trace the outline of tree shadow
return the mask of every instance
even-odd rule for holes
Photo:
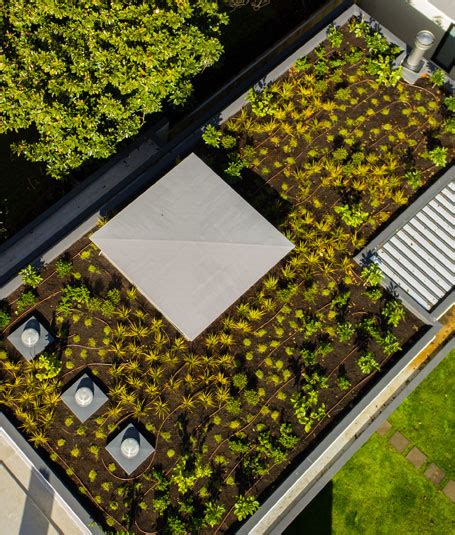
[[[308,505],[292,523],[288,527],[283,533],[283,535],[300,535],[304,534],[315,535],[332,535],[332,516],[333,494],[333,483],[331,480]]]

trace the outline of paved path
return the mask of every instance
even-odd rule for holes
[[[2,506],[2,521],[0,532],[9,535],[43,534],[54,535],[90,535],[90,530],[85,526],[46,480],[46,474],[42,475],[22,453],[4,432],[0,431],[0,498]]]
[[[447,479],[443,470],[434,463],[430,462],[425,454],[415,446],[399,431],[394,429],[389,421],[386,420],[377,430],[377,433],[384,437],[388,438],[390,445],[398,452],[406,456],[406,459],[421,473],[423,472],[424,477],[430,481],[437,489],[442,491],[448,499],[455,503],[455,481]]]

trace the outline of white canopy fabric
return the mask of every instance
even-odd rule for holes
[[[150,302],[189,340],[193,340],[277,263],[293,249],[294,245],[289,241],[203,162],[196,155],[191,154],[94,234],[90,237],[116,268],[137,287]]]

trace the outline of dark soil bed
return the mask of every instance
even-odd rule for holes
[[[62,281],[56,277],[51,264],[43,273],[45,280],[38,289],[43,301],[37,304],[35,311],[52,332],[58,334],[57,351],[62,358],[63,368],[59,378],[63,388],[84,371],[90,370],[110,397],[109,409],[121,400],[123,406],[120,414],[111,416],[103,409],[83,425],[79,425],[76,418],[68,419],[72,414],[62,402],[57,404],[52,422],[46,430],[49,442],[45,448],[60,466],[69,467],[75,474],[70,473],[77,486],[87,488],[93,499],[100,496],[110,515],[119,520],[128,511],[118,494],[119,488],[127,491],[133,482],[141,481],[141,490],[138,494],[149,507],[138,515],[138,530],[154,531],[157,520],[151,509],[152,488],[157,484],[150,476],[150,469],[160,467],[168,474],[179,457],[187,452],[189,438],[201,440],[207,450],[201,459],[208,462],[220,455],[231,460],[223,470],[225,478],[230,473],[235,476],[236,484],[224,487],[220,496],[221,503],[232,503],[238,495],[249,487],[236,466],[240,459],[233,456],[226,442],[229,436],[240,435],[228,427],[231,421],[240,421],[246,443],[254,444],[257,439],[257,426],[270,424],[270,412],[264,411],[263,406],[277,413],[277,422],[289,422],[302,438],[286,463],[271,467],[270,471],[254,484],[254,494],[258,496],[271,490],[276,479],[293,457],[314,446],[327,426],[332,426],[365,388],[375,381],[374,375],[363,375],[356,364],[363,344],[335,343],[331,352],[313,366],[306,368],[298,357],[298,350],[308,344],[303,334],[295,333],[283,340],[268,334],[256,339],[265,342],[277,338],[281,344],[267,353],[254,352],[252,360],[245,361],[244,336],[235,334],[227,364],[207,364],[210,370],[209,383],[216,382],[215,371],[229,377],[232,366],[248,375],[248,388],[264,390],[257,406],[243,407],[241,416],[234,416],[217,403],[209,411],[198,404],[196,410],[181,411],[182,395],[194,395],[203,390],[201,380],[207,370],[202,365],[195,386],[185,385],[185,372],[188,367],[182,354],[174,365],[165,364],[159,383],[170,414],[164,421],[156,415],[151,402],[154,397],[146,393],[147,377],[154,366],[152,359],[121,356],[113,350],[112,343],[116,336],[106,336],[104,329],[108,324],[114,330],[119,323],[117,319],[76,309],[62,324],[57,321],[56,307],[59,301]],[[84,237],[67,252],[73,259],[74,270],[82,275],[82,280],[95,295],[105,296],[109,288],[118,288],[122,293],[122,305],[133,309],[124,325],[134,320],[134,309],[146,313],[143,325],[150,325],[150,319],[161,317],[140,295],[132,304],[124,296],[130,285],[105,259],[93,250],[88,239]],[[128,479],[118,466],[112,474],[108,468],[114,461],[103,448],[118,425],[130,421],[142,424],[141,428],[157,449],[156,455]],[[328,388],[322,391],[320,401],[327,406],[327,417],[314,426],[310,433],[303,433],[294,415],[289,399],[299,383],[302,373],[312,370],[328,378]],[[379,315],[383,301],[373,305],[363,294],[363,286],[353,286],[348,308],[342,312],[344,319],[357,325],[362,318]],[[394,333],[404,348],[420,336],[426,328],[408,313]],[[291,377],[276,384],[259,381],[253,372],[263,367],[270,376],[280,360],[293,371]],[[202,335],[184,351],[210,360],[223,358],[220,348],[207,350],[207,336]],[[120,383],[142,401],[146,414],[135,418],[132,412],[136,409],[121,396],[111,391]],[[164,319],[165,350],[170,350],[178,334]],[[273,320],[277,313],[276,308],[258,322],[251,322],[252,333]],[[312,309],[321,310],[330,306],[331,297],[316,296]],[[153,346],[153,341],[148,336],[132,338],[132,343],[140,343],[141,353]],[[348,377],[353,386],[347,391],[340,391],[336,381],[340,375]],[[171,377],[183,379],[184,386],[179,389],[162,387]],[[308,303],[303,295],[293,301],[293,307],[308,309]],[[23,362],[6,342],[4,347],[22,369]],[[260,289],[259,283],[241,302],[253,300]],[[399,352],[390,359],[383,356],[377,360],[382,366],[399,358]],[[78,252],[88,249],[93,251],[91,259],[82,260]],[[111,377],[114,363],[117,368],[125,366],[118,379]],[[223,330],[222,320],[209,329],[214,334]],[[99,459],[89,452],[92,445],[99,446]],[[95,470],[97,474],[94,484],[89,481],[90,470]],[[111,502],[119,504],[118,514],[108,508]],[[240,388],[231,390],[230,399],[240,396]],[[139,365],[137,371],[129,371],[128,366],[133,361]],[[81,451],[76,459],[70,453],[76,445]],[[84,318],[93,318],[93,327],[84,326]],[[233,317],[238,316],[238,310],[234,307],[226,314]],[[128,384],[133,377],[142,383],[132,387]],[[287,396],[281,401],[275,397],[280,390]],[[213,421],[216,414],[222,421],[213,428]],[[292,348],[292,353],[283,358],[284,348]],[[4,335],[23,319],[20,315]],[[109,491],[98,487],[103,483],[109,482]],[[8,300],[13,307],[19,292]],[[88,266],[94,266],[98,273],[88,273]],[[131,349],[126,341],[123,345],[127,354]],[[219,444],[215,438],[220,433],[224,438]],[[169,449],[175,451],[175,457],[168,458]],[[376,355],[380,355],[379,348],[373,346]],[[318,346],[313,340],[307,347]],[[66,444],[57,446],[62,438]],[[95,436],[102,430],[105,436]],[[80,337],[75,344],[74,336]]]

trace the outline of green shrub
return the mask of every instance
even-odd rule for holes
[[[238,373],[233,376],[233,385],[240,390],[246,387],[248,380],[247,375],[244,373]]]
[[[345,376],[340,376],[339,378],[338,376],[337,383],[338,387],[343,391],[347,390],[351,387],[351,383],[347,377]]]
[[[38,287],[41,282],[43,281],[43,277],[38,273],[37,269],[30,265],[22,269],[19,273],[21,277],[24,284],[29,287],[34,288]]]
[[[342,32],[338,30],[336,26],[333,24],[331,24],[328,29],[327,34],[327,38],[334,49],[335,48],[340,48],[343,42],[343,36]]]
[[[346,342],[350,340],[355,333],[355,329],[351,323],[349,322],[346,322],[339,324],[337,328],[337,334],[340,341],[341,342]]]
[[[367,72],[375,77],[378,83],[387,87],[395,87],[401,79],[402,75],[402,67],[395,67],[394,62],[394,58],[391,56],[382,56],[382,55],[375,58],[369,59],[367,63]]]
[[[51,379],[57,376],[61,370],[62,364],[60,359],[55,355],[47,353],[43,353],[39,355],[35,362],[36,378],[40,381]]]
[[[430,160],[433,164],[441,167],[445,167],[447,163],[447,159],[448,149],[447,147],[437,147],[427,152],[423,155]]]
[[[389,331],[385,335],[382,339],[381,342],[382,347],[386,356],[390,356],[395,353],[401,350],[401,346],[397,338],[393,333]]]
[[[418,189],[422,184],[422,174],[420,170],[415,169],[409,171],[405,173],[405,178],[409,185],[414,189]]]
[[[237,155],[233,156],[228,166],[225,170],[226,174],[232,177],[241,177],[241,172],[247,165],[245,161],[239,156],[241,155],[235,154]]]
[[[37,301],[37,297],[33,291],[26,291],[28,292],[23,292],[17,300],[16,303],[16,314],[18,314],[34,305]]]
[[[265,117],[268,115],[273,115],[276,108],[275,99],[275,95],[272,88],[268,86],[259,91],[254,90],[256,89],[251,89],[248,94],[247,100],[250,102],[252,111],[256,116],[261,117]]]
[[[405,316],[405,310],[402,304],[398,301],[394,299],[387,302],[381,312],[382,316],[386,319],[388,325],[392,325],[392,326],[396,327]]]
[[[0,310],[0,330],[2,330],[10,323],[11,319],[10,314],[3,310]]]
[[[450,111],[455,113],[455,96],[449,96],[444,99],[444,103],[448,109]]]
[[[382,272],[379,267],[375,262],[371,262],[371,263],[364,267],[361,272],[361,276],[367,286],[378,286],[381,282],[383,277]]]
[[[380,371],[380,365],[376,360],[372,352],[367,352],[357,360],[357,364],[363,374],[367,375],[371,373],[376,370]]]
[[[213,527],[219,523],[222,519],[223,515],[225,512],[225,507],[226,506],[210,501],[205,504],[204,511],[204,517],[203,521],[205,526]]]
[[[61,258],[56,262],[55,269],[56,273],[59,278],[62,279],[70,275],[72,271],[72,262],[63,258]]]
[[[240,495],[237,500],[234,506],[234,513],[239,521],[241,521],[250,516],[259,508],[259,503],[254,496],[248,496]]]
[[[235,137],[231,135],[224,135],[221,140],[221,143],[224,149],[228,150],[232,149],[237,145],[237,141]]]
[[[207,145],[215,148],[219,148],[221,143],[221,138],[222,134],[214,125],[209,124],[205,128],[202,135],[203,140]]]
[[[363,224],[368,218],[369,214],[361,209],[359,204],[351,206],[347,204],[340,206],[335,206],[334,211],[340,215],[342,220],[346,225],[351,226],[355,228]]]
[[[439,69],[437,69],[430,74],[430,79],[433,84],[433,87],[437,87],[436,86],[440,87],[444,85],[446,80],[446,76],[443,70]]]

